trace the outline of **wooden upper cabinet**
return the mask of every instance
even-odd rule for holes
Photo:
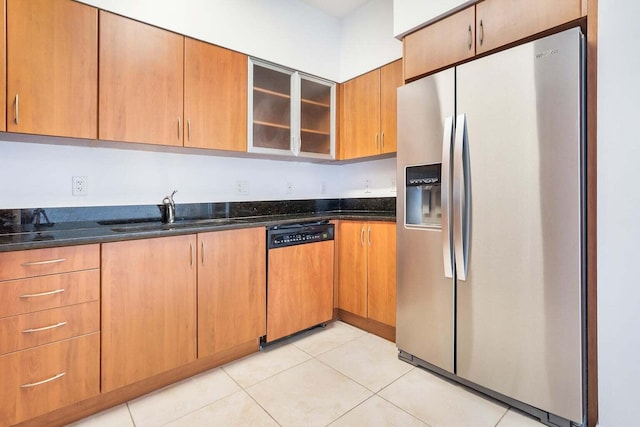
[[[184,139],[184,146],[191,147],[238,151],[247,151],[247,75],[248,71],[247,56],[239,53],[189,38],[185,38],[184,120],[186,121],[186,133]]]
[[[583,0],[537,0],[533,2],[529,0],[486,0],[476,4],[477,34],[476,49],[477,53],[485,52],[579,18],[582,16]]]
[[[403,69],[402,60],[398,60],[384,66],[380,70],[380,120],[381,142],[380,147],[381,153],[394,153],[397,149],[397,88],[403,85],[403,76],[402,71]]]
[[[6,95],[7,131],[15,132],[95,139],[97,135],[98,31],[98,9],[69,0],[7,0],[7,90]]]
[[[340,140],[340,159],[348,159],[372,156],[396,151],[397,143],[396,138],[397,116],[397,88],[403,84],[402,73],[402,60],[398,60],[348,81],[342,85],[340,96],[341,102],[340,115],[341,119]]]
[[[472,6],[408,35],[403,39],[404,59],[404,79],[408,80],[466,59],[474,57],[476,51],[475,44],[475,6]]]
[[[179,146],[183,145],[184,124],[183,119],[183,89],[184,37],[180,35],[100,10],[100,57],[99,92],[99,139]]]
[[[340,138],[341,159],[347,159],[377,155],[379,150],[380,100],[380,70],[377,69],[355,78],[344,83],[342,97],[343,104],[342,113],[342,128]]]

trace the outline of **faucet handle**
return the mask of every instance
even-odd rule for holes
[[[173,205],[175,204],[173,196],[177,193],[177,190],[174,190],[168,198],[169,199],[171,204]]]
[[[174,196],[177,192],[177,190],[174,190],[171,194],[170,196],[165,196],[162,202],[164,204],[169,204],[173,206],[175,206],[174,198],[173,198]]]

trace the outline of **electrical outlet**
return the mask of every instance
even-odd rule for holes
[[[236,183],[236,190],[238,194],[248,194],[249,192],[249,185],[248,181],[238,180]]]
[[[88,196],[88,176],[72,176],[72,196]]]
[[[371,181],[370,179],[366,179],[365,182],[365,193],[371,193]]]
[[[289,194],[293,193],[294,187],[292,182],[287,182],[286,185],[286,193]]]

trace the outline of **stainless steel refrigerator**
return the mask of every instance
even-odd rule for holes
[[[454,67],[405,85],[398,90],[397,211],[397,342],[400,358],[439,373],[531,413],[552,426],[586,423],[585,392],[585,311],[584,80],[584,41],[580,29],[575,28]]]

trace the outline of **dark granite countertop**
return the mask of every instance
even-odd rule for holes
[[[55,208],[15,210],[0,210],[0,252],[129,240],[252,227],[268,227],[283,224],[328,220],[395,221],[395,198],[376,199],[341,199],[294,201],[212,203],[176,205],[176,223],[164,225],[160,220],[158,208],[154,206],[134,206],[75,208]]]

